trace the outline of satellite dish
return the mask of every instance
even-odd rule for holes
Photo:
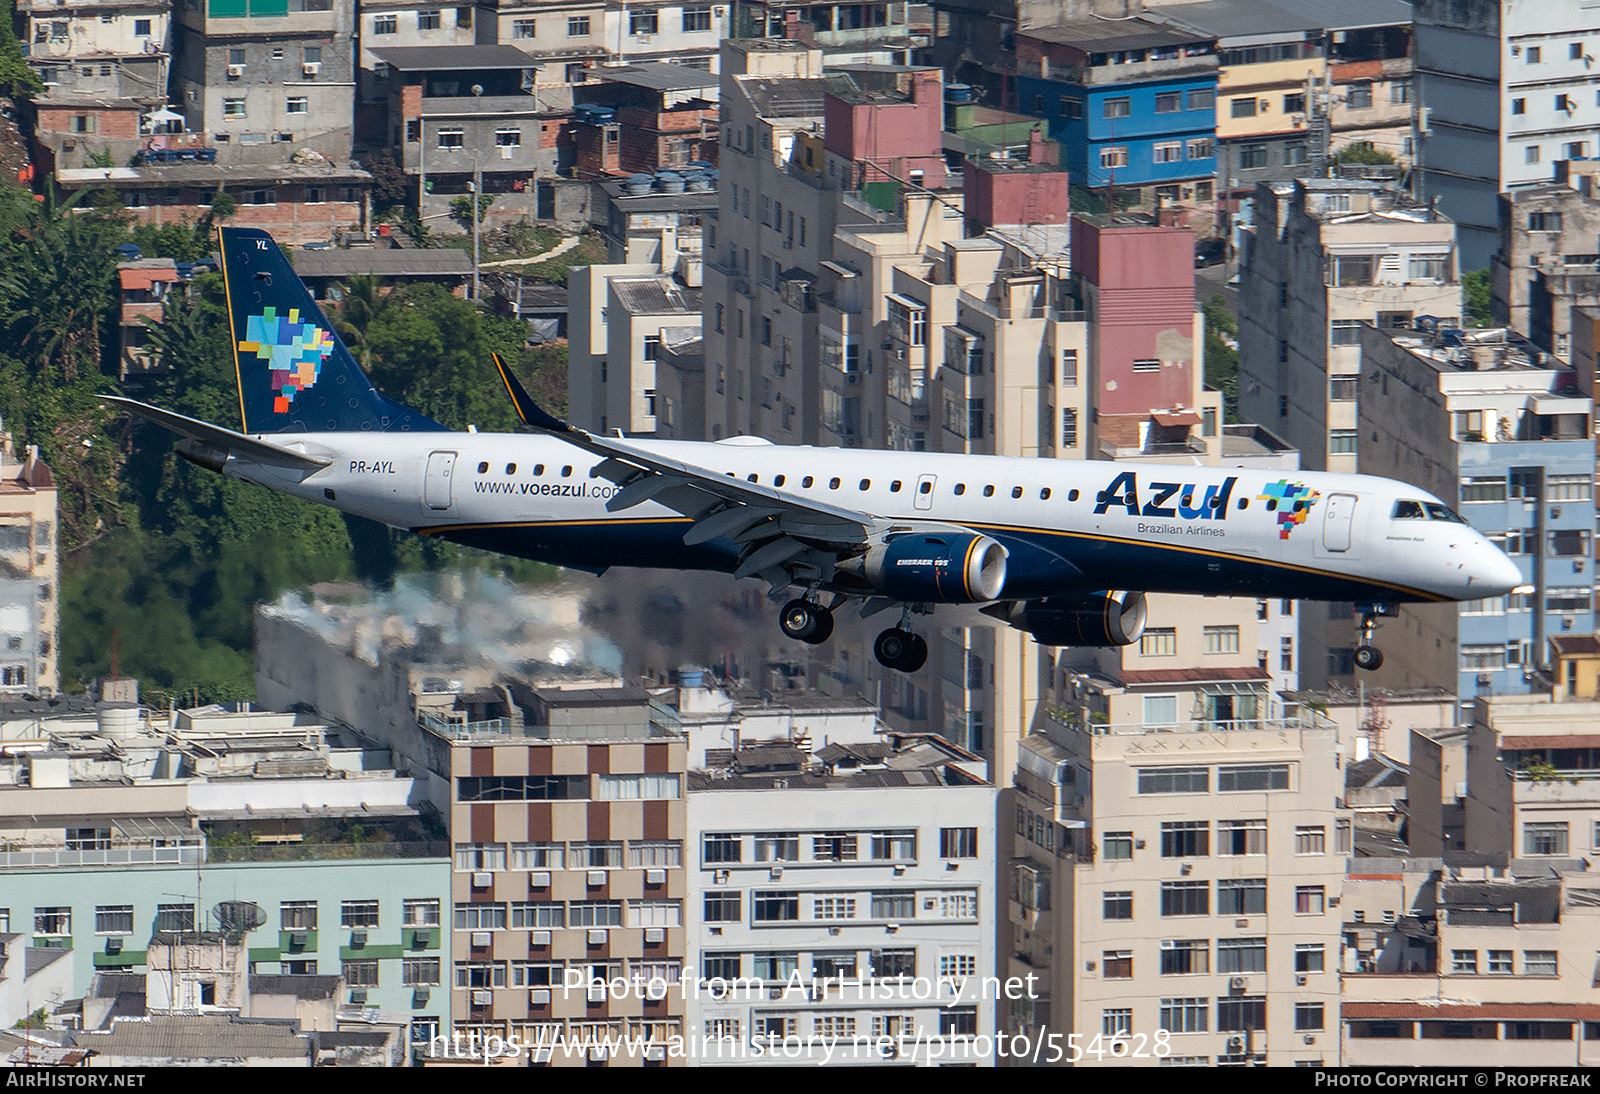
[[[234,941],[241,939],[246,933],[264,924],[267,918],[262,908],[254,902],[231,900],[220,902],[213,907],[212,914],[220,932]]]
[[[470,89],[473,96],[481,96],[484,92],[484,87],[480,84],[473,84]]]

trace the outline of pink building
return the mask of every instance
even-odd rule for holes
[[[894,180],[937,189],[946,185],[947,171],[942,152],[943,99],[943,73],[937,68],[884,67],[850,69],[854,87],[841,80],[827,90],[824,101],[825,149],[836,170],[847,172],[851,188]]]

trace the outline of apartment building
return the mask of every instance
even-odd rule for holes
[[[1494,322],[1525,333],[1536,346],[1583,367],[1593,358],[1574,358],[1572,310],[1600,306],[1600,278],[1596,271],[1600,255],[1590,249],[1600,232],[1600,216],[1595,213],[1596,182],[1600,177],[1600,163],[1589,161],[1557,162],[1553,181],[1525,186],[1499,195],[1499,244],[1491,263],[1491,316]]]
[[[1241,695],[1194,707],[1086,689],[1075,702],[1045,711],[1035,733],[1021,742],[1013,796],[1016,836],[1004,883],[1010,888],[1009,935],[1001,940],[1009,975],[1035,974],[1048,987],[1039,999],[1012,1008],[1009,1027],[1016,1030],[1069,1029],[1105,1044],[1116,1036],[1129,1047],[1121,1058],[1087,1052],[1079,1066],[1236,1066],[1337,1063],[1340,929],[1337,907],[1351,835],[1335,727],[1310,711],[1292,719],[1271,718]],[[1166,1030],[1170,1054],[1158,1058],[1152,1044]]]
[[[918,1065],[991,1064],[995,1056],[975,1053],[971,1038],[994,1035],[997,1006],[1008,1005],[983,980],[996,975],[994,935],[1002,897],[996,892],[996,790],[979,758],[938,737],[889,735],[874,742],[830,743],[806,754],[789,741],[743,741],[737,749],[707,753],[707,767],[689,774],[689,847],[698,848],[687,962],[712,984],[735,985],[719,1000],[706,991],[689,1001],[688,1022],[713,1041],[698,1062],[705,1066],[776,1064]],[[831,1061],[813,1036],[841,1038]],[[793,1055],[781,1047],[788,1038],[806,1046]],[[929,1052],[929,1040],[944,1040],[942,1054]]]
[[[1356,382],[1361,366],[1359,332],[1363,322],[1385,328],[1407,327],[1415,316],[1428,316],[1459,324],[1462,312],[1453,223],[1429,209],[1411,204],[1403,193],[1384,183],[1360,180],[1301,179],[1256,188],[1255,228],[1241,259],[1240,318],[1240,416],[1266,425],[1299,449],[1307,470],[1356,471]]]
[[[1345,892],[1348,936],[1364,947],[1347,953],[1340,1010],[1339,1059],[1345,1066],[1514,1066],[1531,1060],[1547,1066],[1592,1066],[1600,1057],[1600,1014],[1592,1004],[1593,942],[1600,897],[1582,862],[1569,859],[1502,858],[1457,852],[1441,859],[1352,859]]]
[[[1464,703],[1477,695],[1526,695],[1533,687],[1533,670],[1547,664],[1550,637],[1593,632],[1594,547],[1592,403],[1562,363],[1509,330],[1458,331],[1438,328],[1404,334],[1363,326],[1360,348],[1364,378],[1359,421],[1361,470],[1411,483],[1456,506],[1467,522],[1502,545],[1523,571],[1526,584],[1506,596],[1456,605],[1411,605],[1379,630],[1387,661],[1367,682],[1397,687],[1432,686],[1454,691]],[[1344,669],[1350,647],[1334,642],[1328,670]]]
[[[932,20],[931,8],[923,3],[894,2],[859,5],[827,2],[791,2],[787,0],[746,0],[734,6],[732,37],[786,39],[822,49],[831,64],[863,63],[876,65],[912,63],[912,51],[929,45]]]
[[[1502,192],[1549,181],[1552,163],[1595,156],[1595,134],[1587,118],[1600,83],[1594,64],[1600,34],[1584,0],[1418,0],[1415,7],[1415,60],[1418,104],[1428,114],[1417,156],[1423,199],[1438,199],[1440,210],[1459,226],[1463,269],[1489,267],[1500,236],[1498,197]]]
[[[341,164],[349,162],[353,139],[355,14],[351,0],[188,0],[177,10],[170,87],[176,110],[185,116],[187,131],[204,133],[207,147],[215,150],[218,164],[280,164],[304,149]]]
[[[39,457],[36,447],[17,454],[9,435],[0,431],[0,632],[5,644],[0,653],[0,694],[52,694],[59,686],[59,552],[57,510],[58,492],[51,472]]]
[[[1142,15],[1131,20],[1078,22],[1032,28],[1017,32],[1015,86],[1019,109],[1048,120],[1051,136],[1062,144],[1062,162],[1076,184],[1094,189],[1152,187],[1156,197],[1168,203],[1210,204],[1217,170],[1216,139],[1217,59],[1213,35]]]

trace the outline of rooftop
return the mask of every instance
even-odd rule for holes
[[[601,66],[591,70],[591,74],[603,82],[623,83],[657,91],[691,91],[717,89],[720,77],[715,73],[670,62],[641,62],[629,65]]]
[[[632,315],[701,314],[701,290],[684,287],[668,275],[649,277],[613,277],[610,283],[620,302]]]
[[[1109,53],[1198,44],[1210,44],[1212,36],[1197,30],[1188,29],[1146,16],[1132,19],[1111,19],[1089,18],[1069,23],[1018,31],[1019,35],[1047,43],[1070,46],[1087,53]]]
[[[982,759],[936,735],[892,735],[883,742],[829,745],[810,756],[787,740],[751,742],[735,750],[707,750],[707,769],[689,772],[690,792],[766,789],[860,789],[898,787],[988,786]]]
[[[1146,16],[1175,22],[1213,35],[1220,39],[1237,38],[1254,39],[1249,44],[1258,44],[1264,36],[1293,32],[1309,32],[1319,37],[1321,32],[1390,26],[1407,26],[1413,21],[1411,6],[1406,0],[1201,0],[1172,7],[1154,7],[1146,10]]]
[[[397,278],[410,277],[470,276],[472,268],[470,254],[458,248],[437,247],[433,248],[373,248],[310,250],[300,249],[291,253],[291,262],[298,275],[307,278],[338,278],[359,275]]]
[[[825,93],[832,89],[829,78],[776,78],[760,76],[741,76],[735,78],[737,85],[745,94],[758,114],[765,118],[821,118],[824,108]]]
[[[372,177],[367,171],[354,167],[339,167],[331,163],[315,164],[280,163],[261,165],[230,165],[191,162],[172,164],[149,164],[138,167],[86,168],[58,169],[57,180],[68,188],[106,182],[119,187],[146,185],[238,186],[253,183],[327,182],[368,182]]]
[[[371,50],[374,57],[400,72],[427,72],[469,70],[504,70],[530,68],[538,63],[534,56],[512,45],[449,45],[406,47],[389,47]]]
[[[75,1038],[79,1047],[107,1056],[155,1060],[208,1059],[300,1060],[308,1058],[310,1044],[300,1033],[296,1022],[241,1019],[233,1016],[188,1014],[116,1019],[108,1032],[79,1032]]]
[[[1536,372],[1564,372],[1567,367],[1564,362],[1543,350],[1512,328],[1467,329],[1434,326],[1410,332],[1391,333],[1394,344],[1408,350],[1441,371],[1460,373]],[[1547,413],[1587,413],[1589,399],[1579,398],[1574,388],[1572,408],[1551,409]]]

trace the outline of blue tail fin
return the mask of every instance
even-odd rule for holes
[[[244,433],[391,431],[443,431],[441,424],[380,394],[371,384],[270,235],[260,230],[220,228],[220,244]]]

